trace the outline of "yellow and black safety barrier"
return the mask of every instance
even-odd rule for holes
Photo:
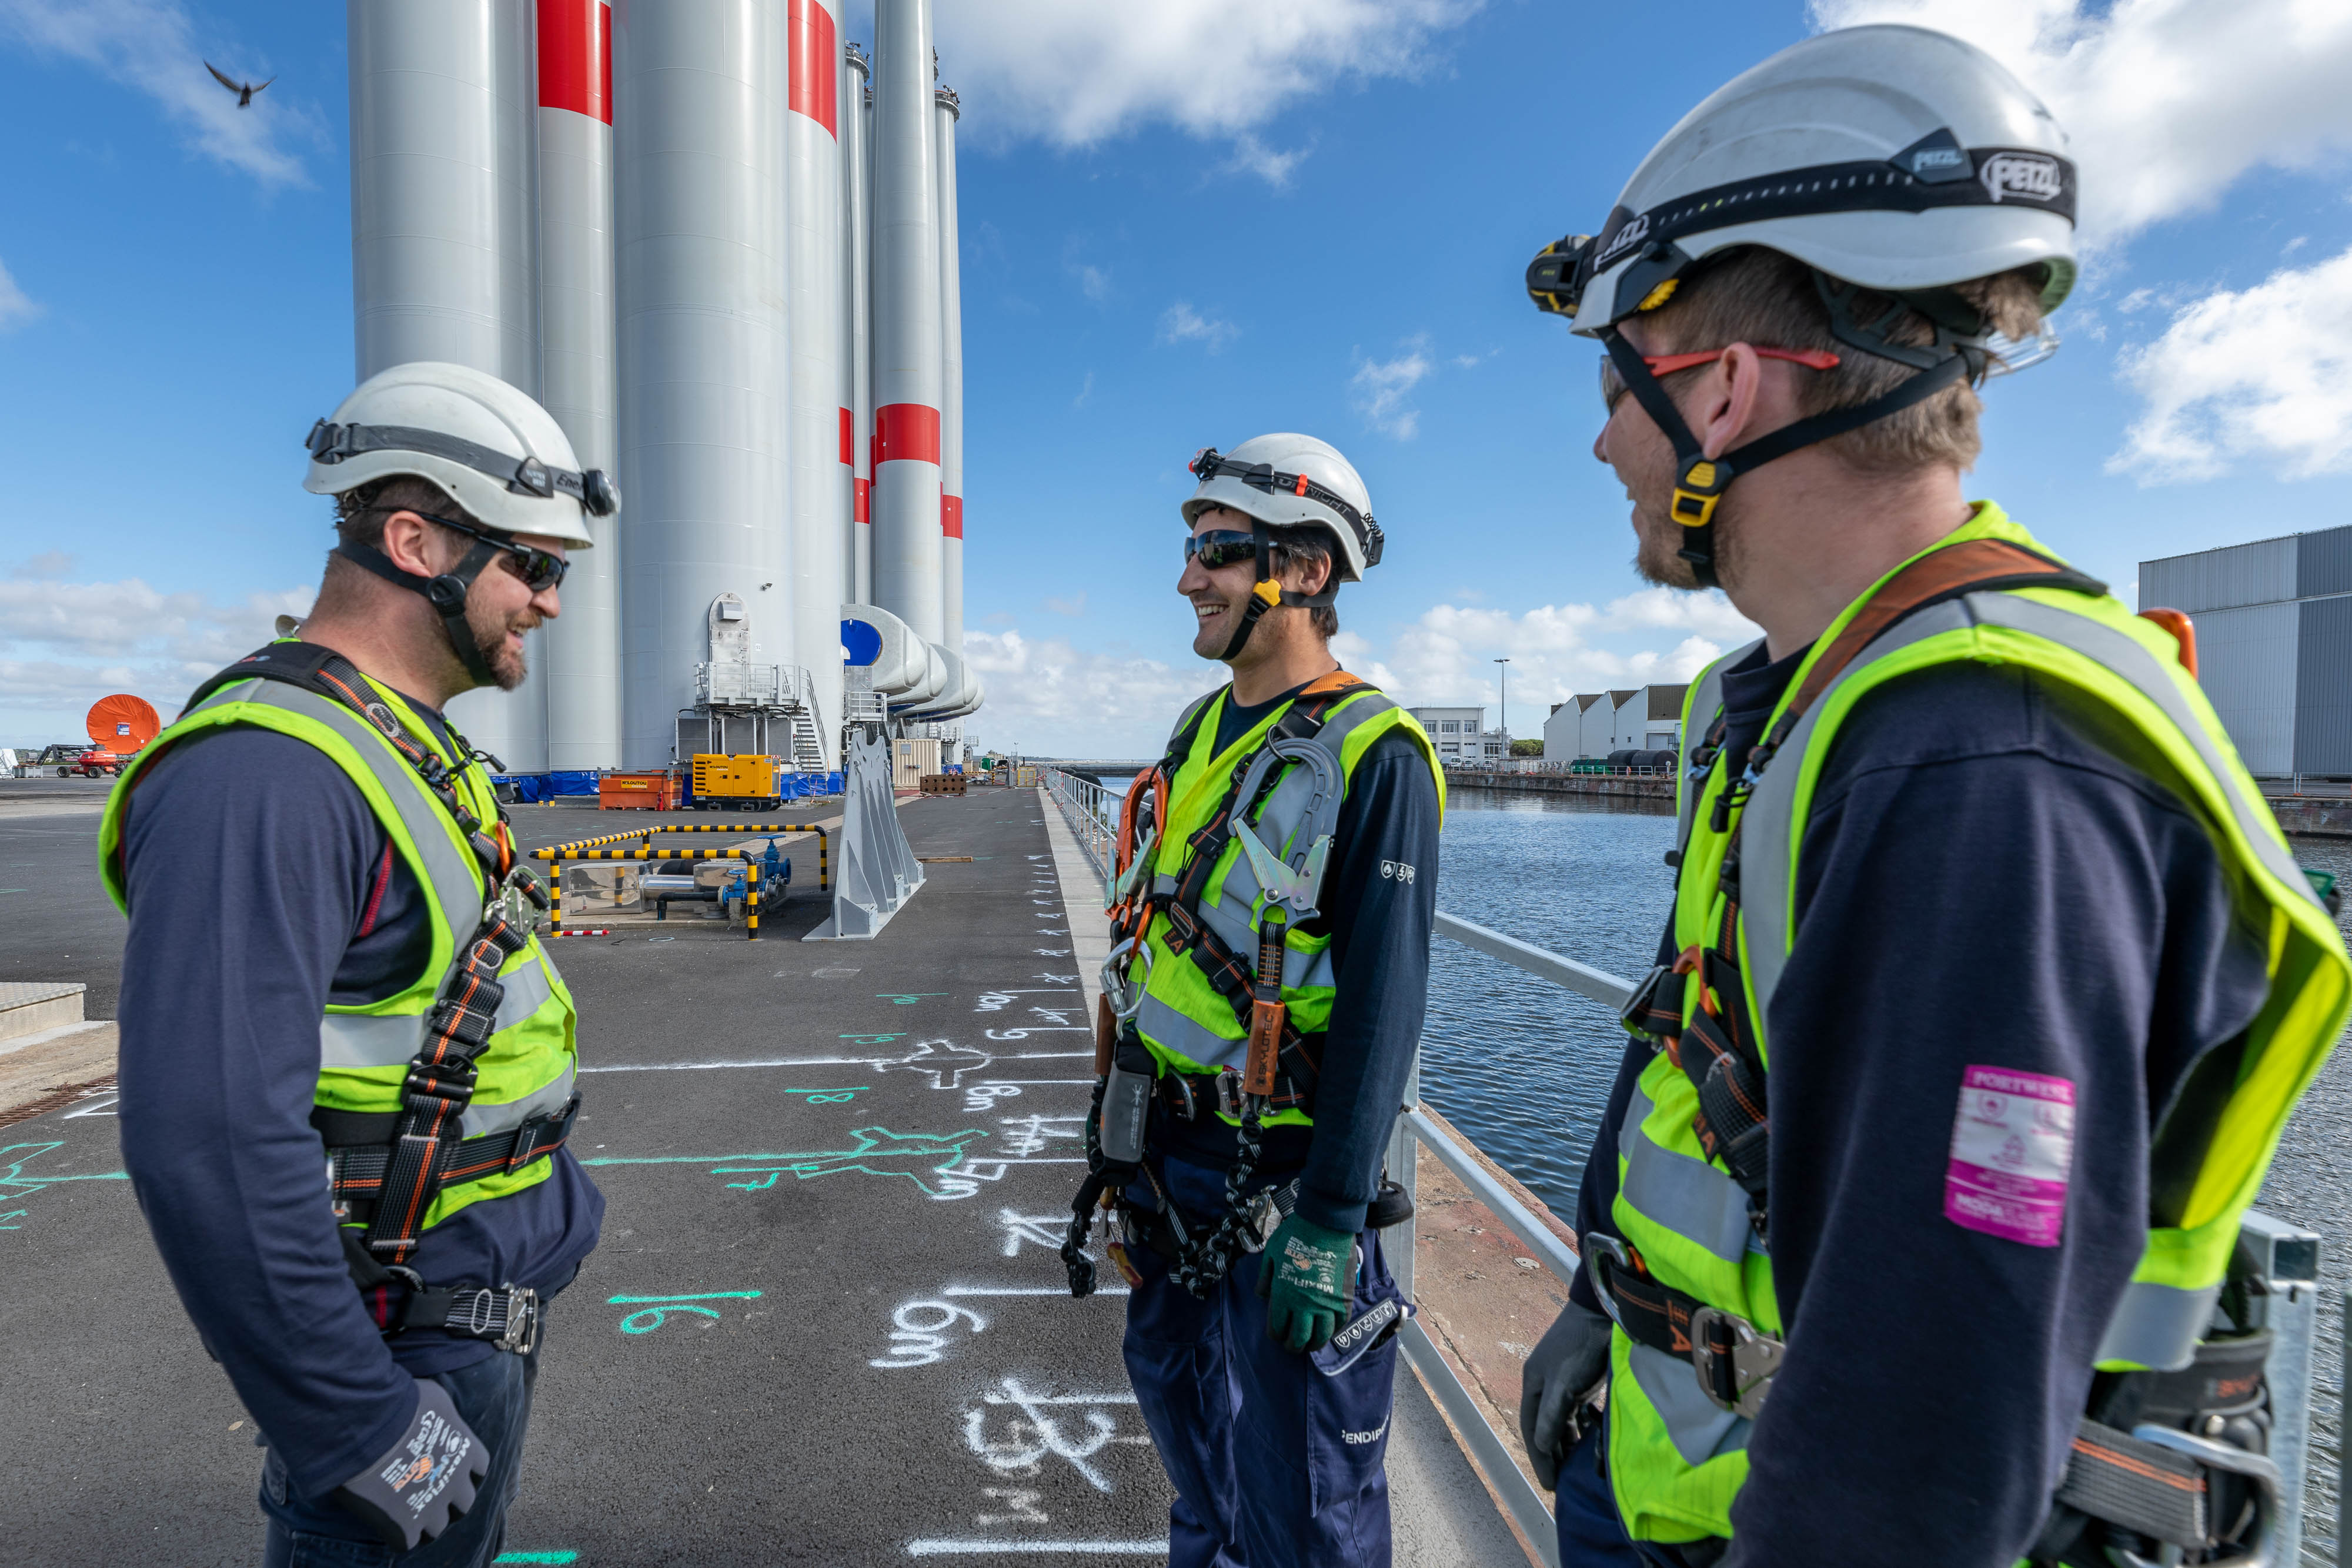
[[[656,826],[564,843],[531,852],[531,857],[546,862],[604,861],[624,862],[738,860],[747,862],[746,916],[747,939],[758,938],[761,867],[754,856],[764,852],[733,848],[713,850],[653,849],[649,840],[658,834],[682,832],[726,832],[747,835],[811,832],[819,840],[820,893],[830,893],[829,829],[818,824],[767,823],[697,823]],[[554,879],[551,922],[560,934],[562,922],[561,878]],[[607,849],[598,846],[635,841],[636,848]]]

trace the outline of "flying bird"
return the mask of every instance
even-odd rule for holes
[[[275,76],[258,84],[239,83],[206,61],[205,68],[224,88],[238,95],[237,109],[248,109],[255,95],[275,81]]]

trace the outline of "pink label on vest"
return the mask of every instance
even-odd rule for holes
[[[2074,1086],[2063,1078],[1973,1064],[1965,1070],[1952,1136],[1944,1199],[1944,1217],[1963,1228],[2033,1246],[2056,1247],[2062,1233],[2074,1134]]]

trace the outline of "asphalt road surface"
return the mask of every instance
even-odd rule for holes
[[[909,803],[901,813],[919,853],[974,857],[929,866],[929,883],[876,942],[801,943],[821,916],[812,840],[796,844],[795,893],[756,940],[698,917],[553,945],[581,1002],[585,1111],[574,1144],[611,1200],[603,1244],[553,1308],[521,1499],[511,1517],[508,1549],[579,1563],[878,1564],[916,1555],[1020,1560],[1033,1542],[1061,1561],[1136,1561],[1163,1542],[1169,1493],[1118,1359],[1118,1295],[1070,1301],[1052,1243],[1076,1179],[1091,1046],[1037,796],[994,790]],[[9,1345],[0,1563],[57,1564],[250,1563],[258,1553],[254,1428],[179,1311],[121,1172],[110,1096],[100,1094],[0,1135],[0,1342]],[[88,866],[94,817],[0,821],[8,853],[40,873],[42,918],[5,923],[9,969],[55,978],[58,956],[117,961],[78,933],[107,917]],[[534,841],[613,829],[613,815],[562,807],[517,814]]]

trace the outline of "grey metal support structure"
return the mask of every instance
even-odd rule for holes
[[[803,940],[869,939],[878,934],[926,880],[906,838],[897,813],[889,743],[874,728],[866,727],[848,738],[844,746],[845,800],[832,916]]]

